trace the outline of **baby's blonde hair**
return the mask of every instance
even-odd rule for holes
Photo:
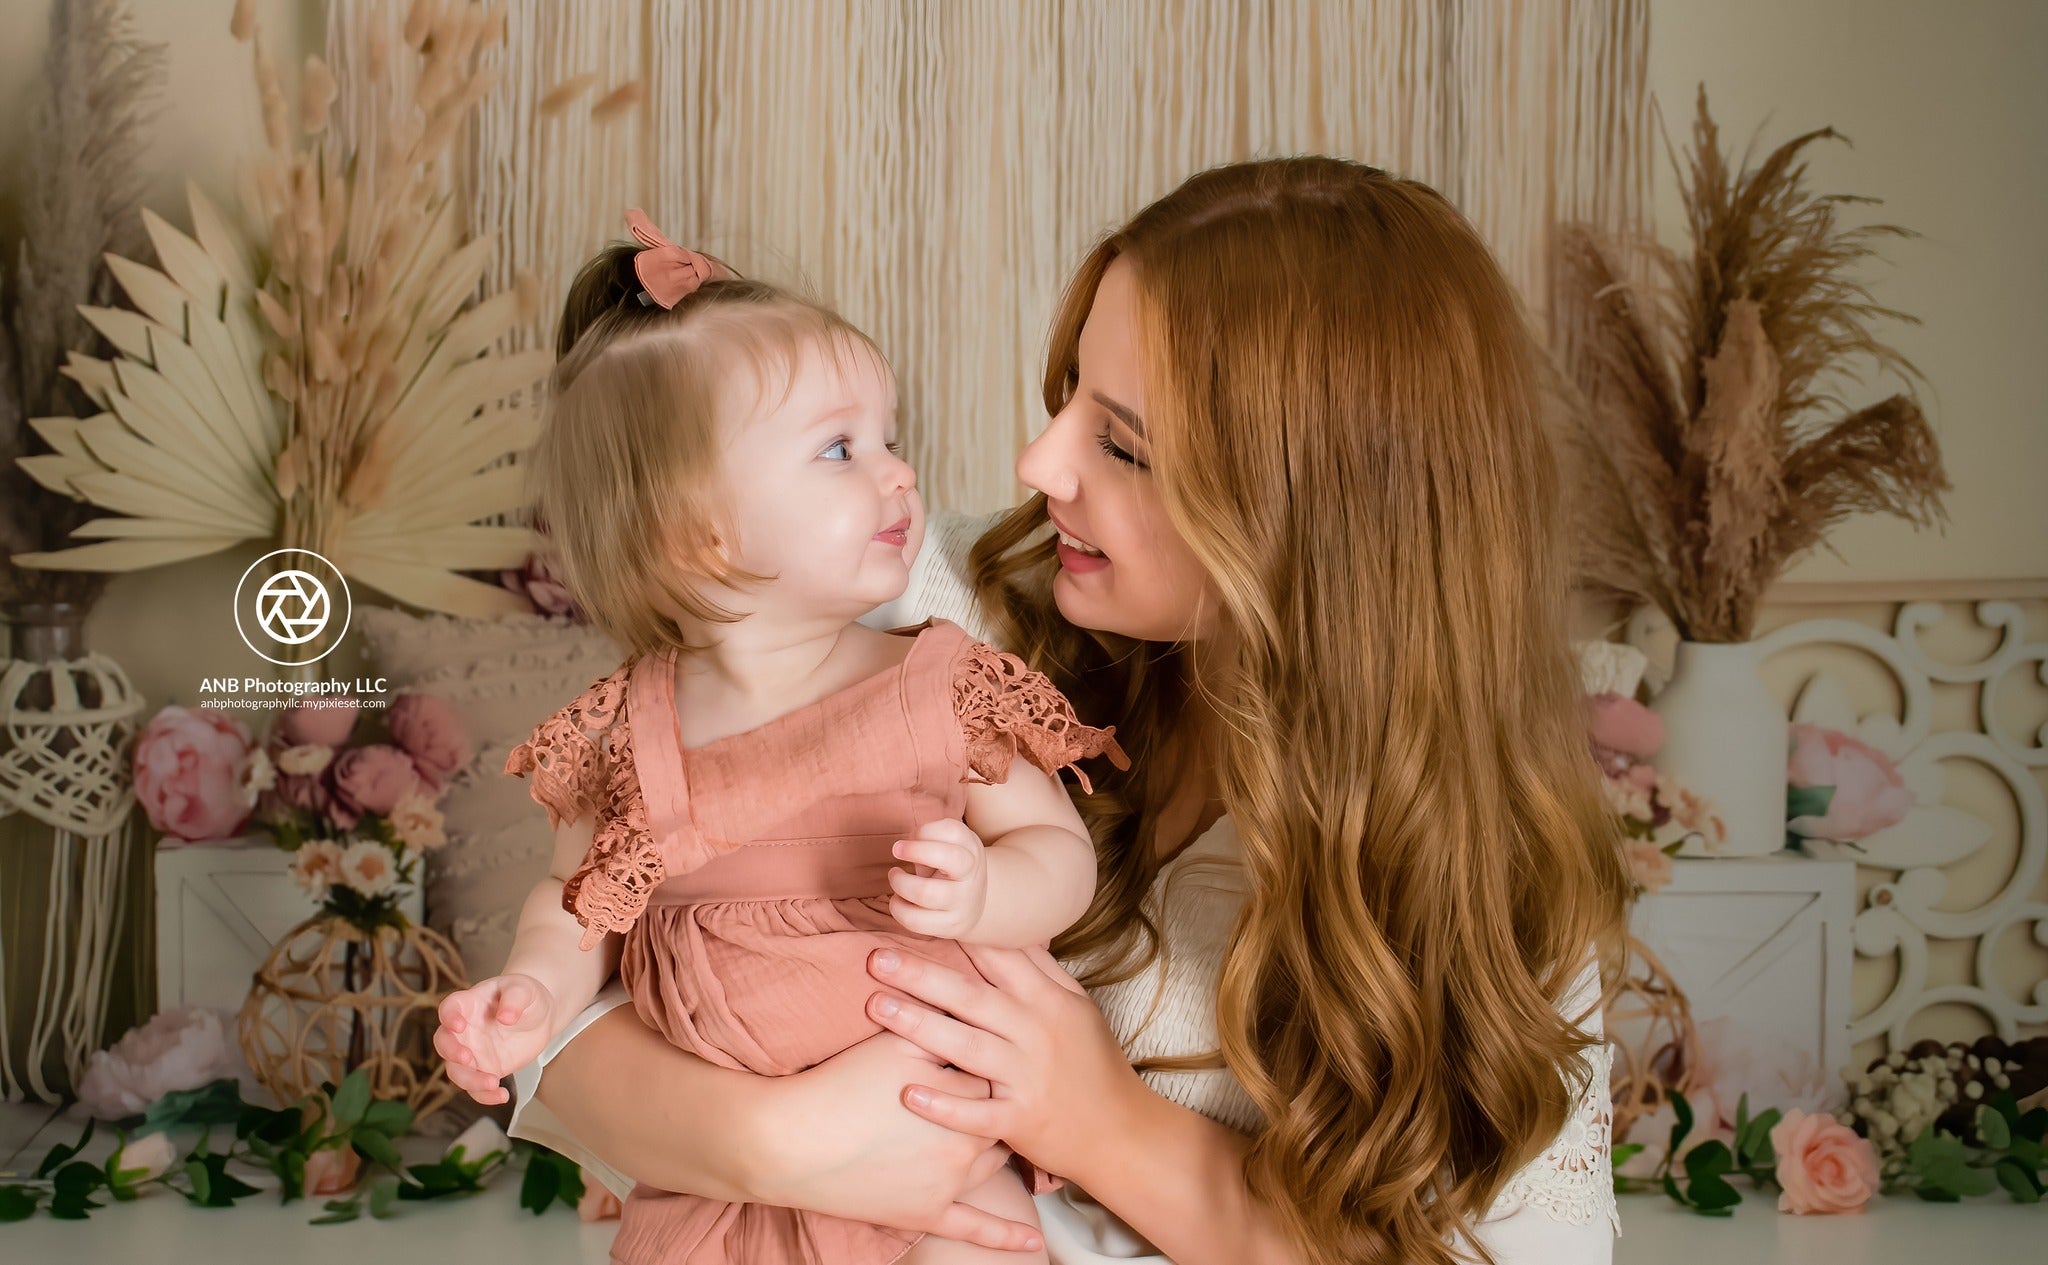
[[[738,618],[706,596],[707,589],[740,587],[770,578],[745,572],[721,548],[733,538],[719,477],[720,409],[732,409],[729,387],[734,371],[751,371],[759,402],[771,405],[777,384],[786,389],[807,349],[835,358],[866,354],[886,364],[871,340],[836,311],[764,281],[733,277],[708,282],[669,309],[641,302],[631,245],[615,245],[589,261],[572,285],[557,332],[558,362],[551,379],[548,420],[530,458],[536,508],[557,548],[571,592],[594,625],[633,655],[688,642],[687,624],[729,622]]]

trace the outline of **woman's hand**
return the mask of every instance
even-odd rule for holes
[[[763,1131],[768,1151],[756,1168],[759,1201],[929,1233],[1003,1250],[1036,1250],[1042,1244],[1034,1227],[1006,1220],[957,1200],[1000,1170],[1010,1151],[990,1138],[935,1125],[903,1110],[902,1098],[907,1082],[939,1087],[967,1102],[987,1097],[988,1085],[979,1077],[937,1066],[914,1046],[885,1031],[804,1072],[762,1082],[770,1101]]]
[[[992,1096],[963,1095],[927,1076],[904,1089],[903,1104],[926,1119],[971,1136],[999,1138],[1040,1167],[1087,1184],[1084,1175],[1092,1137],[1117,1127],[1137,1095],[1148,1095],[1093,1002],[1044,949],[1020,949],[963,946],[984,979],[971,977],[912,954],[883,949],[869,956],[870,974],[900,992],[879,992],[870,997],[868,1013],[880,1024],[943,1061],[990,1083]]]

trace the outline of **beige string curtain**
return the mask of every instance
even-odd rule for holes
[[[523,267],[541,280],[543,317],[519,341],[545,341],[574,271],[601,244],[623,236],[623,208],[642,204],[670,235],[773,280],[804,285],[874,335],[899,374],[909,452],[933,506],[979,510],[1013,502],[1012,455],[1043,422],[1037,385],[1047,323],[1069,272],[1097,237],[1198,169],[1234,159],[1314,151],[1352,157],[1434,184],[1473,220],[1541,321],[1549,313],[1552,231],[1570,219],[1631,231],[1646,217],[1651,130],[1646,85],[1647,0],[521,0],[503,0],[502,81],[484,104],[461,171],[473,228],[499,234],[493,288]],[[329,8],[329,52],[343,81],[345,126],[374,134],[379,103],[350,83],[375,38],[396,39],[406,6],[374,0],[335,0]],[[544,113],[547,94],[575,99]]]

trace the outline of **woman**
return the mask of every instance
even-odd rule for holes
[[[871,1015],[952,1067],[937,1072],[882,1036],[797,1076],[766,1081],[689,1060],[620,1009],[592,1008],[539,1073],[521,1076],[522,1130],[668,1189],[817,1209],[1018,1249],[1032,1233],[954,1202],[1012,1149],[1070,1183],[1039,1201],[1047,1248],[1058,1265],[1135,1258],[1177,1262],[1450,1262],[1476,1245],[1502,1265],[1606,1258],[1610,1215],[1596,961],[1619,941],[1625,885],[1587,761],[1566,624],[1567,580],[1554,468],[1538,424],[1533,355],[1513,293],[1469,225],[1434,191],[1350,162],[1303,158],[1232,165],[1195,176],[1096,247],[1071,283],[1054,324],[1043,395],[1052,421],[1017,461],[1035,496],[963,549],[937,529],[905,615],[954,617],[1052,675],[1091,724],[1114,724],[1133,764],[1078,800],[1097,842],[1102,880],[1091,911],[1053,947],[1096,1003],[1044,954],[974,951],[983,980],[882,953]]]

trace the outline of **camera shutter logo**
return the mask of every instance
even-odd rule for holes
[[[303,666],[324,657],[339,643],[348,626],[353,607],[345,578],[333,564],[316,552],[300,549],[277,549],[247,567],[236,587],[234,613],[238,632],[252,651],[270,662],[283,666]],[[338,601],[341,627],[320,652],[296,659],[270,652],[274,649],[305,645],[316,640],[335,620]],[[252,585],[266,562],[287,555],[292,555],[278,570]]]

